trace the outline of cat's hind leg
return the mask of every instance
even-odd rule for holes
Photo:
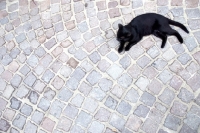
[[[157,30],[156,29],[153,33],[153,35],[154,35],[159,38],[163,40],[162,41],[161,48],[164,48],[165,45],[167,40],[167,35],[166,35],[161,32]]]
[[[175,30],[170,27],[162,29],[161,30],[162,32],[167,34],[168,35],[172,35],[176,36],[180,43],[183,43],[183,39],[179,33]]]

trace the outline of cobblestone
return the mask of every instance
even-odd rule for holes
[[[24,104],[20,110],[21,113],[27,116],[30,116],[32,111],[33,111],[33,109],[30,105]]]
[[[84,98],[81,94],[77,94],[73,99],[72,97],[71,103],[77,107],[81,107],[82,104],[84,100]]]
[[[140,105],[135,109],[134,114],[140,117],[141,117],[145,118],[147,115],[150,109],[147,107],[141,104],[142,105]]]
[[[131,105],[124,101],[121,101],[118,106],[116,110],[121,114],[127,116],[129,113],[131,109]]]
[[[170,105],[173,100],[175,96],[175,93],[171,90],[168,88],[167,87],[159,97],[160,100],[164,103],[168,105]]]
[[[140,99],[140,101],[149,106],[152,106],[156,99],[154,96],[147,92],[144,92]]]
[[[61,133],[65,132],[78,133],[90,132],[121,133],[143,132],[150,133],[156,132],[161,133],[173,132],[188,133],[194,133],[198,132],[200,123],[199,114],[200,98],[199,91],[200,57],[199,47],[200,39],[199,28],[200,19],[199,0],[174,0],[168,1],[162,0],[146,1],[136,0],[102,1],[58,0],[53,0],[44,2],[40,1],[14,0],[0,1],[0,58],[0,132],[6,132],[17,133],[21,132],[34,133]],[[119,54],[117,51],[119,44],[116,38],[119,23],[123,25],[127,24],[135,17],[146,12],[154,12],[160,14],[185,25],[191,34],[186,34],[183,30],[175,28],[183,38],[184,42],[182,45],[176,37],[168,37],[168,41],[164,49],[160,48],[161,40],[154,36],[147,36],[129,50]]]
[[[110,119],[110,122],[109,123],[120,131],[122,131],[124,127],[125,123],[125,120],[119,116],[114,113],[113,113]]]
[[[14,126],[20,129],[23,129],[24,126],[27,118],[20,114],[17,114],[15,118],[12,123]]]
[[[87,127],[91,121],[92,120],[92,116],[87,113],[83,111],[81,111],[78,116],[75,122],[78,124],[79,124],[84,127]]]
[[[39,96],[38,93],[34,92],[36,91],[31,91],[28,97],[30,102],[34,104],[36,104],[38,100]]]
[[[178,117],[174,116],[171,114],[169,114],[166,119],[164,125],[164,126],[169,128],[170,129],[174,130],[175,132],[177,130],[179,126],[181,121]]]
[[[47,117],[46,116],[42,122],[41,126],[45,129],[50,132],[52,132],[53,129],[55,125],[55,121],[54,121]]]
[[[109,96],[109,98],[108,96],[104,104],[104,105],[108,107],[108,108],[115,109],[118,103],[118,101],[113,98]]]
[[[158,128],[157,125],[159,124],[155,123],[155,121],[150,120],[152,119],[147,119],[143,125],[141,129],[146,132],[148,133],[152,132],[156,132]]]
[[[44,113],[40,112],[41,111],[36,110],[33,114],[31,118],[31,120],[38,124],[40,124],[41,123],[44,116]]]

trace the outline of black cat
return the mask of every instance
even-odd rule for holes
[[[126,51],[127,51],[134,45],[142,39],[143,37],[144,36],[152,34],[156,36],[157,37],[162,39],[162,43],[161,48],[164,48],[167,38],[167,35],[173,35],[177,37],[180,43],[183,43],[183,40],[179,33],[175,30],[170,27],[170,25],[178,26],[179,27],[186,32],[189,33],[189,32],[186,27],[182,24],[178,22],[171,20],[161,15],[153,13],[149,13],[141,15],[140,15],[136,17],[128,24],[124,26],[120,24],[118,25],[119,27],[119,29],[117,33],[117,39],[120,43],[120,45],[118,51],[119,53],[122,52],[125,43],[128,42],[130,42],[126,45],[125,50]]]

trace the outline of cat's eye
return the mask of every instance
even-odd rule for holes
[[[131,36],[130,32],[127,36]]]
[[[123,39],[126,37],[123,36],[119,38]]]

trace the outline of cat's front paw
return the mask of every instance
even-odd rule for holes
[[[129,51],[131,47],[127,47],[129,46],[125,47],[125,51]]]
[[[123,48],[119,48],[118,51],[118,53],[121,53],[123,50]]]

